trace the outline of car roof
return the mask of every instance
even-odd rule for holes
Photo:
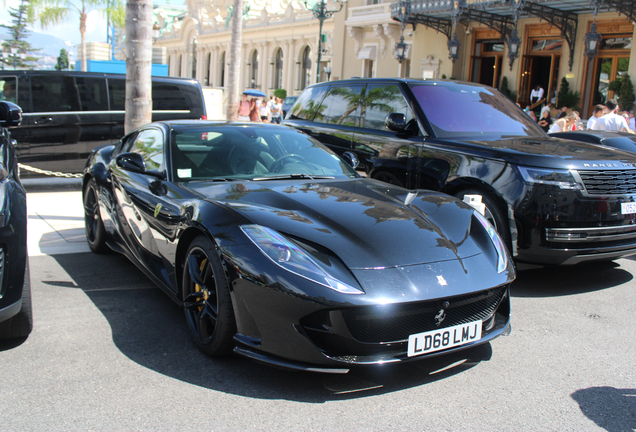
[[[352,77],[354,78],[334,81],[330,81],[314,84],[307,87],[312,87],[337,84],[345,84],[352,83],[350,84],[371,83],[397,83],[414,84],[429,83],[433,84],[440,83],[450,83],[475,86],[478,87],[484,87],[485,85],[477,83],[474,83],[456,80],[444,79],[431,79],[409,78],[368,78]]]
[[[153,122],[140,127],[140,129],[146,127],[154,125],[164,125],[174,129],[180,129],[192,127],[204,127],[217,126],[238,127],[261,128],[272,128],[279,129],[283,128],[291,131],[295,131],[297,130],[283,125],[268,123],[241,121],[209,120],[189,119],[184,120],[170,120]]]

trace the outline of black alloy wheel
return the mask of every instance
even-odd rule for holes
[[[190,244],[184,263],[182,285],[182,299],[187,325],[194,340],[201,351],[210,356],[214,357],[228,355],[232,350],[234,346],[232,339],[236,332],[236,325],[227,280],[214,244],[211,240],[204,236],[199,236]]]
[[[106,233],[100,213],[96,182],[92,179],[90,179],[87,184],[84,193],[85,232],[88,244],[91,250],[95,253],[104,253],[108,251],[108,247],[106,244]]]

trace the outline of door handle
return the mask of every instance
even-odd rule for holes
[[[39,124],[43,124],[52,123],[53,121],[54,120],[50,117],[43,117],[36,119],[34,122],[34,124],[38,125]]]

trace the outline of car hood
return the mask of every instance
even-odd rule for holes
[[[188,188],[204,198],[226,206],[254,223],[274,229],[290,237],[326,248],[336,255],[351,269],[369,269],[411,265],[445,261],[458,261],[481,254],[480,246],[471,238],[470,231],[473,209],[455,198],[431,191],[419,191],[407,206],[404,202],[409,194],[407,190],[370,179],[303,181],[274,181],[221,184],[189,183]]]
[[[501,160],[516,165],[563,169],[588,169],[595,165],[599,167],[618,168],[632,167],[636,165],[636,154],[594,144],[564,139],[553,138],[547,137],[533,137],[474,140],[434,139],[426,140],[425,144],[434,147],[438,145],[446,151],[453,149],[458,152],[484,158]]]

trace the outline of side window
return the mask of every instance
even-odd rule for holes
[[[319,86],[317,87],[313,87],[306,90],[302,93],[290,110],[289,119],[312,120],[328,87],[324,86]]]
[[[32,94],[33,112],[63,112],[72,110],[71,104],[68,103],[68,99],[74,97],[67,95],[64,80],[62,76],[31,76],[31,86]],[[77,104],[79,105],[79,95],[76,93]]]
[[[106,87],[106,82],[104,78],[69,77],[67,87],[73,93],[78,92],[79,96],[80,106],[80,111],[107,111],[108,107]]]
[[[27,110],[28,96],[28,91],[26,79],[24,77],[20,77],[16,84],[16,76],[6,76],[4,77],[0,77],[0,101],[6,101],[18,104],[23,110]]]
[[[324,123],[352,126],[357,126],[358,107],[361,103],[363,85],[357,85],[355,86],[343,86],[331,87],[327,95],[320,106],[316,114],[314,121]]]
[[[162,170],[164,166],[164,144],[163,133],[157,129],[149,129],[140,132],[128,150],[131,152],[139,153],[143,156],[147,169],[153,169]]]
[[[170,111],[179,110],[184,110],[189,111],[190,109],[185,97],[178,86],[169,84],[157,83],[158,84],[153,83],[152,88],[153,110],[166,110]]]
[[[407,123],[413,119],[413,115],[407,103],[398,86],[394,85],[368,85],[365,99],[365,103],[362,109],[361,118],[363,123],[361,127],[383,130],[387,130],[385,123],[386,117],[392,113],[401,113],[405,115]]]
[[[110,104],[110,110],[123,111],[125,110],[125,79],[118,79],[108,78],[108,88]]]

